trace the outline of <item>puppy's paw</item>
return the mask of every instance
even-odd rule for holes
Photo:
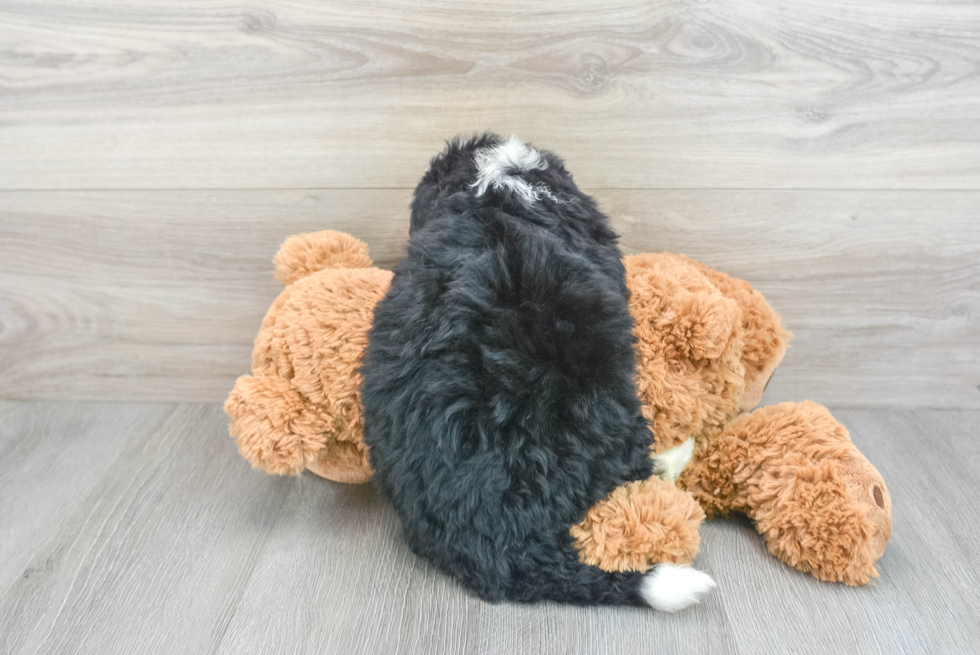
[[[668,612],[675,612],[699,602],[699,597],[714,587],[715,583],[709,575],[686,566],[664,563],[657,565],[653,571],[644,577],[641,588],[641,593],[645,601],[655,609]]]
[[[693,454],[695,443],[694,438],[690,438],[679,446],[667,450],[653,458],[653,470],[654,474],[663,479],[674,484],[690,461]]]

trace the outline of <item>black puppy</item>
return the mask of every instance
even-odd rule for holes
[[[689,605],[714,584],[708,576],[687,567],[660,563],[651,573],[611,573],[580,563],[568,531],[595,503],[620,484],[652,476],[651,436],[634,389],[634,342],[625,276],[616,236],[592,199],[579,191],[557,155],[490,134],[466,141],[455,140],[433,161],[414,193],[407,258],[397,268],[388,294],[377,307],[362,371],[365,436],[376,483],[398,510],[409,547],[486,600],[549,601],[583,604],[633,604],[673,610]]]

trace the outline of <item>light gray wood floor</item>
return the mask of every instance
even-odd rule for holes
[[[0,653],[403,653],[408,655],[474,653],[770,653],[774,652],[967,653],[980,649],[980,526],[975,495],[980,479],[980,411],[844,410],[835,413],[887,480],[894,502],[894,533],[874,585],[858,589],[817,582],[770,557],[749,523],[741,518],[707,522],[696,565],[714,575],[719,587],[698,606],[675,616],[628,608],[492,605],[473,598],[412,555],[401,541],[395,516],[370,485],[342,486],[313,477],[278,478],[250,469],[226,434],[224,412],[215,404],[7,402],[0,402]]]

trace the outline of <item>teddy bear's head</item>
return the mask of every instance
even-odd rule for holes
[[[762,296],[744,281],[731,278],[683,256],[665,253],[628,256],[624,259],[637,341],[637,384],[644,412],[656,436],[656,448],[659,453],[692,438],[706,436],[725,425],[740,412],[749,410],[761,400],[763,389],[785,352],[791,335],[782,328],[779,318]]]
[[[286,285],[266,315],[254,344],[252,374],[238,379],[224,407],[231,420],[229,428],[243,454],[253,465],[278,474],[296,474],[305,467],[330,480],[353,483],[366,482],[371,475],[363,439],[359,391],[362,377],[358,373],[375,307],[387,290],[393,273],[372,267],[365,243],[339,232],[327,231],[290,237],[274,258],[275,276]]]

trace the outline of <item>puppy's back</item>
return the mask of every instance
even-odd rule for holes
[[[613,574],[579,563],[568,530],[592,505],[619,484],[651,476],[650,438],[633,385],[633,339],[623,269],[614,234],[592,200],[578,190],[559,158],[517,141],[489,135],[451,144],[433,162],[416,190],[407,258],[397,269],[388,295],[377,307],[364,367],[365,436],[378,485],[396,506],[410,546],[486,599],[549,600],[578,603],[649,604],[641,573]]]

